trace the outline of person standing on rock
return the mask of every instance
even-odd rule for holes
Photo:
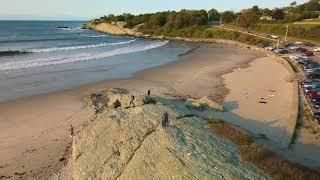
[[[73,137],[74,135],[74,129],[72,125],[71,124],[69,129],[70,137]]]
[[[135,107],[134,102],[135,96],[133,94],[131,97],[130,106],[130,108],[132,104],[132,107]]]
[[[162,127],[167,127],[169,123],[169,115],[166,111],[163,115],[162,120]]]
[[[149,98],[151,94],[151,92],[149,88],[147,95]]]

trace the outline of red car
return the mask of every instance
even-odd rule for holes
[[[313,56],[313,52],[311,51],[307,51],[302,54],[305,56]]]
[[[319,92],[315,92],[314,91],[307,93],[309,97],[313,99],[320,98],[320,93]]]

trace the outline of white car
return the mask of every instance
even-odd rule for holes
[[[304,70],[308,73],[312,73],[317,70],[320,70],[320,68],[309,68],[311,69],[306,69]]]
[[[299,48],[298,46],[292,46],[288,48],[291,50],[295,50]]]
[[[297,55],[293,55],[289,56],[290,61],[291,60],[294,60],[295,61],[300,59],[309,60],[309,58],[305,56],[298,54]]]
[[[271,35],[269,36],[273,39],[278,39],[280,37],[275,35]]]
[[[314,50],[314,52],[320,52],[320,47],[315,47]]]
[[[276,49],[276,47],[274,46],[267,46],[269,47],[265,47],[265,49],[270,50],[272,51]]]
[[[295,42],[293,43],[299,45],[303,43],[299,41],[295,41],[297,42]]]

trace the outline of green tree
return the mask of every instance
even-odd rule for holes
[[[291,7],[295,7],[297,4],[297,2],[295,1],[291,3],[290,4]]]
[[[242,12],[239,18],[239,25],[242,27],[246,27],[246,28],[248,27],[257,21],[259,17],[252,9],[248,9],[250,10],[246,10]]]
[[[220,19],[220,14],[216,9],[212,9],[208,11],[208,13],[209,21],[219,21]]]
[[[320,0],[310,0],[310,1],[306,3],[305,8],[306,11],[316,11],[320,10]]]
[[[258,6],[253,6],[251,9],[252,13],[256,14],[254,15],[260,16],[262,14]]]
[[[282,9],[278,9],[278,8],[274,10],[273,9],[272,16],[273,18],[277,20],[281,20],[284,19],[285,13],[284,15],[284,11]]]
[[[268,9],[269,8],[265,8],[261,10],[262,15],[267,16],[271,16],[272,14],[272,10]]]
[[[236,17],[235,15],[234,12],[230,11],[226,11],[222,13],[221,18],[222,22],[224,23],[228,23],[235,22],[233,21],[237,18]]]

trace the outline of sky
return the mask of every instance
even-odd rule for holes
[[[134,0],[88,0],[0,0],[0,20],[88,20],[109,14],[117,14],[128,13],[137,14],[151,12],[171,10],[190,9],[204,9],[208,10],[214,8],[220,11],[230,10],[234,11],[238,11],[244,8],[248,8],[257,5],[260,7],[266,7],[270,8],[287,6],[295,0]],[[306,0],[296,0],[297,3],[301,3],[306,2]]]

